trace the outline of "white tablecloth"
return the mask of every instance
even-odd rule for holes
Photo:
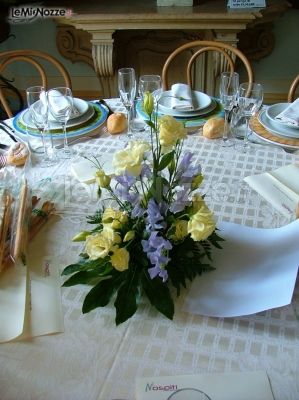
[[[180,310],[184,294],[177,300],[174,320],[170,321],[156,312],[143,300],[134,318],[115,328],[113,305],[82,315],[81,309],[86,290],[84,286],[62,288],[62,302],[64,314],[65,332],[60,334],[38,337],[26,341],[0,344],[0,400],[34,399],[55,400],[92,400],[133,399],[136,377],[242,371],[267,370],[276,400],[299,400],[299,285],[297,285],[291,305],[250,316],[238,318],[211,318],[185,313]],[[254,145],[254,151],[248,154],[241,154],[228,149],[220,149],[219,141],[209,141],[195,134],[186,139],[185,148],[196,153],[196,159],[202,165],[205,178],[203,190],[206,194],[206,200],[218,219],[259,227],[278,227],[290,222],[241,180],[245,176],[270,170],[298,160],[298,156],[284,152],[280,147]],[[89,193],[70,173],[65,163],[49,170],[35,168],[31,170],[31,178],[36,190],[52,193],[56,201],[59,219],[55,218],[39,234],[44,236],[46,259],[61,270],[67,265],[75,261],[82,247],[80,243],[72,243],[71,238],[85,226],[85,216],[90,215],[97,205],[96,193],[92,189]],[[114,152],[124,144],[118,137],[103,134],[101,137],[73,145],[78,151],[96,155]],[[109,101],[114,109],[121,109],[120,102]]]

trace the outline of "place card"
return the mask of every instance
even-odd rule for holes
[[[215,373],[197,375],[161,376],[141,378],[137,378],[136,385],[136,400],[225,400],[274,400],[268,377],[265,371],[256,371],[252,372],[221,373],[213,374]]]
[[[229,0],[226,6],[232,9],[252,8],[262,8],[266,7],[266,3],[265,0]]]

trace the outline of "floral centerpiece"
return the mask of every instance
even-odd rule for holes
[[[148,124],[151,130],[151,143],[140,141],[129,142],[126,148],[116,153],[113,160],[115,174],[111,176],[106,174],[99,162],[95,159],[98,169],[96,176],[98,191],[102,206],[93,216],[88,217],[88,223],[94,225],[93,229],[79,233],[73,240],[85,242],[84,249],[77,263],[67,266],[62,275],[73,275],[63,283],[65,287],[83,283],[92,286],[83,303],[82,312],[86,313],[98,307],[104,307],[114,298],[114,305],[116,309],[116,324],[120,324],[128,319],[136,312],[141,293],[145,294],[152,305],[169,319],[173,319],[174,311],[173,291],[179,296],[181,287],[186,287],[187,280],[191,281],[198,275],[214,268],[204,260],[211,261],[212,244],[220,249],[219,243],[222,239],[217,235],[214,218],[199,191],[203,178],[200,165],[192,163],[193,154],[188,151],[183,153],[183,141],[187,133],[182,123],[167,115],[159,119],[154,110],[154,101],[150,92],[144,95],[143,108],[148,116]],[[104,207],[108,197],[112,201],[112,205]],[[103,201],[104,191],[109,195]],[[175,290],[169,290],[172,284]]]

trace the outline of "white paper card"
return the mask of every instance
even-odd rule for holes
[[[229,0],[227,6],[230,8],[262,8],[266,7],[266,4],[265,0]]]
[[[81,183],[90,184],[95,182],[95,174],[98,169],[99,168],[90,161],[86,159],[79,160],[74,161],[71,165],[71,170],[73,174]],[[99,163],[103,168],[106,174],[112,174],[113,172],[112,161],[113,155],[106,154],[102,154],[98,159]]]
[[[244,180],[279,211],[288,218],[294,216],[296,211],[296,208],[299,202],[299,164],[291,164],[275,170],[261,174],[247,177]]]
[[[274,229],[262,229],[243,226],[227,222],[220,223],[218,227],[220,230],[219,235],[225,239],[221,244],[223,248],[219,249],[213,248],[213,260],[212,264],[216,269],[197,278],[193,281],[184,303],[182,310],[196,314],[219,317],[232,317],[252,314],[290,304],[296,280],[299,263],[299,219],[283,227]]]
[[[20,263],[18,265],[12,266],[3,271],[0,276],[0,343],[12,340],[19,336],[23,331],[24,319],[25,313],[26,295],[27,273],[27,268]]]
[[[164,377],[137,378],[136,385],[136,400],[274,400],[267,375],[264,371],[255,371],[253,372],[232,373],[193,375],[172,376]]]

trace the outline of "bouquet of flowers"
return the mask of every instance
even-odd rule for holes
[[[67,266],[61,274],[72,275],[62,286],[85,284],[92,286],[83,303],[82,312],[86,313],[98,307],[104,307],[114,298],[117,325],[127,320],[136,312],[142,291],[146,295],[152,306],[171,320],[174,314],[174,304],[172,292],[179,296],[181,287],[186,287],[187,280],[191,281],[198,275],[213,268],[206,260],[211,261],[212,245],[221,248],[219,243],[222,239],[217,235],[214,218],[199,191],[203,178],[200,165],[192,164],[193,155],[190,151],[183,152],[183,141],[187,133],[182,123],[169,116],[158,117],[154,110],[154,101],[151,93],[145,93],[142,107],[148,116],[147,122],[151,130],[151,143],[140,141],[129,142],[126,148],[116,153],[113,159],[115,174],[107,175],[98,161],[94,161],[97,165],[96,180],[98,184],[98,192],[102,206],[93,216],[89,216],[87,222],[93,225],[93,229],[79,233],[73,240],[85,242],[84,249],[77,263]],[[105,207],[103,199],[104,191],[112,201],[112,206]],[[174,289],[170,291],[170,284]]]

